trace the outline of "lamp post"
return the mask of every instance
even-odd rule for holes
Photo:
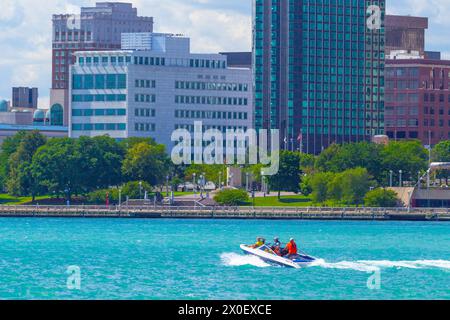
[[[142,181],[140,181],[139,184],[139,198],[141,201],[142,197]]]
[[[223,189],[222,188],[222,171],[220,171],[219,174],[219,190]]]
[[[393,171],[391,170],[389,171],[390,175],[390,186],[392,189],[393,185]]]
[[[249,174],[247,171],[246,176],[246,191],[249,191]]]
[[[193,185],[194,197],[195,199],[196,193],[196,173],[193,173]]]
[[[168,174],[166,177],[166,196],[168,199],[169,195],[169,178],[170,178]]]
[[[119,208],[121,208],[121,198],[122,194],[120,193],[122,193],[122,189],[119,189]]]
[[[402,187],[403,186],[402,179],[402,175],[403,171],[401,170],[399,170],[399,187]]]

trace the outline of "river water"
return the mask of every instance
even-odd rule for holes
[[[450,299],[450,224],[431,222],[363,222],[317,221],[184,220],[95,219],[2,218],[0,222],[0,299],[295,299]],[[294,236],[302,250],[321,259],[312,266],[297,270],[268,265],[257,258],[243,255],[238,248],[240,244],[253,242],[256,236],[279,237],[284,240]]]

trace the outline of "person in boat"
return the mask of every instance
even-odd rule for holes
[[[283,255],[282,254],[282,247],[281,242],[280,242],[278,237],[275,237],[274,240],[274,242],[272,246],[271,247],[272,250],[279,256]]]
[[[298,255],[297,243],[296,245],[295,239],[291,238],[288,244],[286,245],[285,252],[287,252],[286,257],[290,259],[293,258]]]
[[[265,243],[265,239],[260,237],[257,237],[256,239],[256,243],[251,247],[254,248],[258,248],[264,245]]]

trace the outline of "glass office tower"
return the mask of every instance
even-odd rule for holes
[[[254,0],[254,23],[253,30],[255,105],[255,128],[279,128],[284,149],[295,150],[300,149],[304,152],[317,154],[332,143],[343,143],[370,140],[372,136],[384,133],[383,115],[384,105],[384,24],[385,0],[376,1],[354,0]],[[374,5],[380,9],[381,25],[375,28]]]

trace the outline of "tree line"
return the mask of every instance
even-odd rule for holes
[[[78,139],[62,138],[55,138],[47,139],[38,131],[32,132],[20,132],[13,136],[6,138],[0,149],[0,181],[2,189],[15,196],[31,196],[34,200],[37,195],[54,195],[58,197],[63,196],[70,200],[73,195],[87,195],[96,190],[118,186],[131,181],[143,181],[152,186],[156,186],[164,182],[172,169],[171,163],[164,146],[156,143],[151,139],[141,138],[129,138],[119,142],[107,136],[100,136],[95,138],[83,137]]]
[[[411,182],[414,186],[418,181],[419,177],[425,174],[429,164],[430,156],[429,151],[418,141],[412,140],[410,141],[393,141],[386,145],[366,142],[344,144],[340,145],[333,144],[317,156],[287,151],[282,151],[280,157],[280,170],[278,174],[267,179],[272,190],[299,192],[311,196],[314,202],[322,204],[329,203],[351,205],[374,205],[378,199],[387,206],[395,201],[394,193],[382,189],[391,185],[391,181],[393,186],[398,186],[404,182]],[[431,162],[450,162],[450,140],[439,142],[431,151]],[[447,185],[450,171],[443,170],[437,173],[436,178],[444,180]]]
[[[185,182],[197,183],[201,175],[218,186],[226,184],[226,165],[202,165],[176,166],[172,163],[164,146],[157,143],[149,138],[130,138],[119,141],[107,136],[101,136],[93,138],[83,137],[77,139],[65,138],[47,138],[36,132],[20,132],[4,141],[0,149],[0,187],[13,196],[30,196],[34,199],[37,195],[52,195],[69,199],[74,195],[86,196],[93,193],[92,198],[100,198],[99,190],[122,186],[128,183],[129,192],[136,196],[138,182],[145,183],[146,189],[164,186],[167,182],[175,188]],[[363,142],[338,145],[333,144],[317,156],[296,152],[280,151],[280,168],[277,176],[261,177],[261,165],[245,166],[243,170],[244,177],[247,173],[253,181],[253,188],[258,189],[262,180],[267,183],[272,191],[289,191],[311,196],[315,203],[339,203],[349,205],[357,205],[374,202],[377,198],[392,202],[392,195],[377,189],[389,186],[391,182],[396,186],[400,184],[400,169],[403,181],[417,182],[418,176],[424,174],[428,167],[429,153],[418,140],[397,142],[393,141],[386,145]],[[450,162],[450,141],[446,140],[436,145],[431,152],[431,160],[438,162]],[[437,172],[437,178],[448,183],[449,171]]]

